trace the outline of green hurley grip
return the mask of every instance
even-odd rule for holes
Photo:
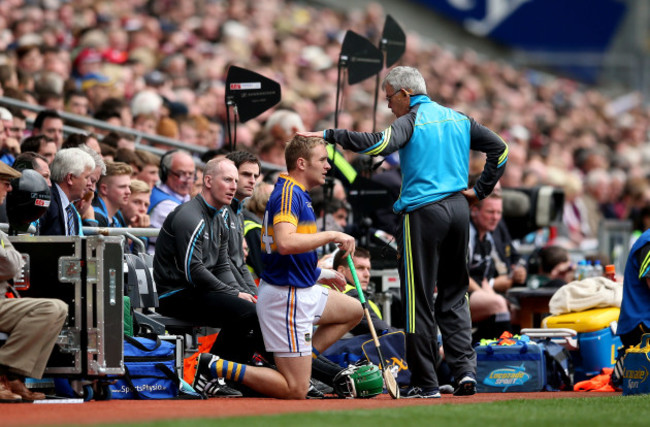
[[[354,264],[351,255],[347,254],[347,261],[348,265],[353,277],[354,282],[357,292],[359,296],[359,299],[362,305],[366,303],[366,302],[363,291],[360,285]]]

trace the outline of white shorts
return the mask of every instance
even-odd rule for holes
[[[312,349],[313,325],[318,324],[327,302],[329,290],[323,286],[317,285],[307,288],[299,288],[288,286],[279,286],[271,285],[261,280],[258,292],[258,299],[256,307],[266,350],[280,357],[298,357],[311,355]]]

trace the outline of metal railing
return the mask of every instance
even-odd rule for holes
[[[139,252],[146,252],[146,248],[144,242],[138,237],[157,237],[160,231],[159,228],[126,228],[91,227],[84,226],[82,229],[85,236],[95,235],[112,236],[123,236],[132,240],[137,247]],[[36,234],[36,228],[32,225],[30,225],[27,231],[20,234]],[[0,230],[7,233],[9,229],[9,224],[5,223],[0,223]],[[37,238],[41,236],[33,236]]]
[[[103,121],[62,111],[58,111],[59,115],[65,120],[87,126],[91,126],[98,129],[126,134],[132,136],[135,140],[136,148],[154,153],[160,155],[164,154],[166,150],[151,146],[143,143],[144,139],[152,143],[166,145],[173,148],[181,148],[191,152],[200,154],[209,150],[205,147],[187,144],[179,140],[169,138],[158,135],[146,133],[130,128],[110,124]],[[37,113],[45,109],[44,107],[27,103],[26,102],[6,97],[0,97],[0,105],[8,106],[32,111]],[[79,133],[88,134],[88,130],[74,127],[75,126],[64,126],[64,134]],[[33,120],[28,119],[28,123],[31,125]],[[98,139],[102,139],[102,135],[98,135]]]
[[[136,145],[136,149],[150,152],[161,156],[167,152],[166,150],[143,143],[143,139],[152,143],[167,145],[174,148],[180,148],[199,155],[208,151],[208,148],[184,143],[182,141],[153,134],[146,133],[130,128],[112,125],[102,121],[66,112],[58,111],[59,115],[65,120],[100,129],[126,134],[135,138]],[[5,97],[0,97],[0,105],[9,106],[32,111],[37,113],[45,109],[44,107],[31,104],[11,98]],[[271,173],[286,170],[283,166],[272,164],[264,161],[260,161],[263,173]],[[67,125],[64,125],[64,134],[68,135],[74,133],[89,134],[88,130]],[[27,123],[32,126],[33,120],[28,118]],[[101,142],[103,135],[96,135]]]

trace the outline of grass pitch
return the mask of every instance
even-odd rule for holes
[[[139,426],[172,427],[181,426],[204,427],[217,425],[221,427],[259,427],[282,426],[311,427],[361,427],[365,426],[378,427],[401,427],[448,426],[452,427],[523,426],[527,427],[540,426],[569,426],[573,427],[618,426],[650,426],[650,395],[638,396],[595,397],[571,399],[543,399],[529,400],[523,399],[475,404],[450,404],[371,410],[317,412],[248,417],[173,420],[134,424],[120,424],[120,426]]]

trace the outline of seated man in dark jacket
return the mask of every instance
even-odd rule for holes
[[[212,352],[230,360],[246,363],[257,349],[263,348],[255,306],[256,301],[253,295],[239,291],[229,266],[228,251],[228,232],[222,223],[223,218],[219,213],[222,208],[229,205],[236,191],[238,172],[233,162],[226,159],[215,159],[206,164],[202,192],[189,202],[180,205],[167,216],[161,229],[156,246],[154,261],[154,276],[160,297],[159,311],[166,315],[221,329]]]

